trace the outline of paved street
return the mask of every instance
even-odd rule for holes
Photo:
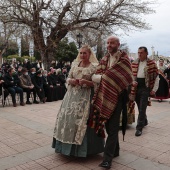
[[[0,170],[93,170],[103,170],[97,166],[102,160],[102,155],[93,156],[86,158],[72,158],[56,154],[51,147],[53,130],[56,117],[61,101],[54,102],[43,104],[36,104],[24,106],[19,106],[15,108],[11,105],[3,108],[0,104]],[[168,100],[160,103],[155,100],[152,100],[152,107],[148,107],[148,118],[149,122],[148,126],[144,128],[142,137],[134,137],[136,123],[130,126],[129,124],[124,143],[122,140],[122,135],[120,130],[120,144],[121,149],[120,156],[113,161],[112,169],[117,170],[170,170],[170,105]]]

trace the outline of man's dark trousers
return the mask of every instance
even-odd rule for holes
[[[139,113],[137,123],[136,130],[140,130],[141,131],[145,125],[147,121],[146,108],[147,110],[148,100],[150,89],[146,87],[138,87],[137,90],[136,97],[135,101],[136,101]]]
[[[20,103],[24,102],[23,101],[23,89],[19,87],[15,86],[11,87],[9,87],[8,90],[12,97],[12,101],[15,105],[16,101],[16,99],[15,94],[18,93],[20,94]]]
[[[118,99],[118,103],[115,110],[110,118],[107,122],[105,126],[106,127],[106,131],[108,135],[106,142],[104,153],[104,161],[109,162],[111,162],[114,156],[115,152],[119,152],[119,143],[118,136],[120,121],[120,115],[122,111],[122,106],[123,102],[124,92],[122,92],[119,97]]]

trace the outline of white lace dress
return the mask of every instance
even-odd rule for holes
[[[86,148],[86,153],[82,154],[79,155],[82,156],[87,156],[87,141],[90,139],[87,139],[87,122],[89,114],[90,109],[91,95],[92,88],[84,86],[84,87],[68,85],[67,91],[64,98],[59,111],[57,115],[57,117],[55,125],[53,139],[54,139],[53,143],[53,147],[57,148],[56,149],[56,152],[59,152],[66,155],[70,155],[79,156],[78,152],[82,151],[78,151],[77,147],[81,148],[79,150]],[[74,63],[70,71],[68,78],[73,78],[91,80],[92,75],[95,73],[96,67],[92,64],[91,64],[86,68],[82,67],[78,67],[79,63]],[[99,140],[101,141],[99,142],[102,146],[99,153],[103,151],[103,145],[104,147],[103,139],[97,137],[95,133],[93,133],[93,137],[91,138],[97,138],[97,141],[93,139],[93,142],[98,143],[98,139]],[[73,149],[72,144],[76,146],[76,155],[74,150]],[[88,129],[88,131],[92,131],[92,129]],[[73,152],[75,153],[70,153]]]

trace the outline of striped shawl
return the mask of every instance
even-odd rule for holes
[[[97,69],[96,75],[97,74],[101,74],[102,78],[99,86],[95,93],[92,101],[92,105],[91,114],[89,118],[88,125],[93,128],[95,128],[97,134],[104,137],[104,133],[103,131],[104,125],[106,122],[111,116],[117,105],[118,101],[119,94],[125,89],[132,83],[132,75],[131,64],[128,57],[125,52],[118,51],[115,56],[116,57],[116,61],[114,65],[110,68],[107,67],[109,56],[110,55],[106,55],[101,61]]]
[[[158,69],[155,62],[154,61],[149,59],[148,57],[147,59],[147,65],[144,69],[145,77],[145,83],[147,88],[148,86],[151,90],[153,89],[156,78],[158,75]],[[133,78],[135,82],[137,79],[137,75],[138,71],[139,63],[140,62],[138,58],[137,60],[135,60],[132,64],[132,66]],[[131,91],[129,97],[131,101],[134,101],[135,100],[136,92],[136,87],[132,86],[131,89]]]

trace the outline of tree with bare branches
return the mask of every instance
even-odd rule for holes
[[[16,23],[29,28],[30,34],[32,35],[36,49],[40,52],[43,62],[49,62],[53,57],[54,51],[57,47],[62,38],[63,38],[70,32],[82,31],[89,29],[101,32],[102,31],[109,31],[122,29],[124,31],[136,30],[145,29],[149,29],[150,27],[143,18],[143,16],[154,12],[150,5],[154,4],[154,1],[140,0],[97,0],[99,1],[93,0],[11,0],[1,0],[0,5],[0,20],[5,23]]]
[[[1,40],[0,45],[0,64],[2,64],[2,57],[3,55],[7,50],[9,46],[9,44],[10,46],[12,42],[15,37],[14,35],[17,34],[17,30],[16,32],[18,26],[14,23],[9,23],[1,22],[0,27],[1,31],[0,32],[0,42]]]

